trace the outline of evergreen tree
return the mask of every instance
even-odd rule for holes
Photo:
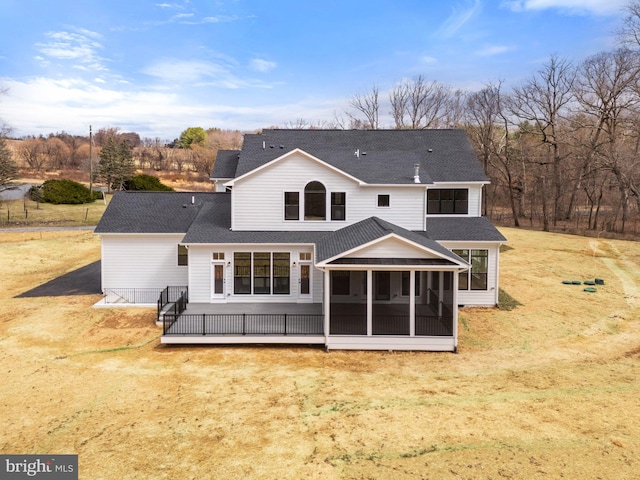
[[[0,191],[8,189],[19,176],[17,166],[13,160],[12,153],[8,146],[4,137],[0,136]]]
[[[100,152],[100,163],[99,167],[101,176],[106,183],[108,189],[122,190],[125,182],[134,174],[135,170],[133,159],[133,152],[127,141],[118,142],[112,135],[105,142]]]

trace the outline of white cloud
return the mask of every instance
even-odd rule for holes
[[[185,84],[190,84],[219,76],[228,74],[228,67],[211,62],[195,60],[191,61],[182,60],[164,59],[143,69],[143,73],[167,82]]]
[[[435,34],[438,37],[443,37],[448,38],[454,35],[470,20],[479,14],[482,9],[482,5],[480,0],[467,0],[464,5],[456,5],[452,7],[453,12],[443,23],[438,29]]]
[[[199,92],[189,96],[192,92],[160,91],[141,85],[125,89],[120,86],[112,87],[97,80],[91,82],[75,78],[56,80],[41,77],[23,81],[0,78],[0,83],[9,89],[2,102],[2,116],[14,129],[16,136],[45,134],[62,130],[75,134],[87,134],[89,125],[93,125],[94,131],[105,126],[118,126],[127,131],[135,131],[143,137],[159,137],[170,141],[188,126],[219,127],[249,130],[275,125],[282,125],[302,115],[310,121],[332,120],[338,102],[334,99],[316,98],[269,103],[257,102],[253,97],[244,104],[231,101],[227,104],[209,99],[205,101]]]
[[[434,64],[438,62],[437,58],[430,56],[426,55],[421,57],[421,62],[429,65]]]
[[[514,50],[515,48],[510,46],[500,45],[488,45],[479,50],[474,53],[479,56],[493,56],[503,54]]]
[[[513,0],[503,2],[503,5],[512,10],[517,12],[534,10],[556,9],[573,14],[582,14],[613,15],[620,14],[623,8],[628,4],[628,0]]]
[[[259,80],[247,77],[242,77],[237,73],[238,67],[234,60],[221,56],[221,63],[210,62],[212,61],[164,59],[144,68],[141,72],[157,79],[158,83],[154,88],[173,88],[177,86],[206,87],[219,87],[227,89],[256,88],[271,88],[271,85]],[[260,68],[269,67],[259,63]]]
[[[277,64],[275,62],[257,58],[250,61],[250,67],[254,70],[261,72],[268,72],[276,68]]]
[[[238,20],[238,16],[226,16],[222,15],[220,16],[211,16],[203,18],[202,23],[225,23],[232,22]]]
[[[65,31],[51,31],[44,34],[46,41],[36,43],[36,47],[41,54],[35,58],[42,64],[49,64],[52,60],[63,61],[71,61],[76,62],[75,67],[82,69],[88,67],[94,70],[100,70],[105,71],[108,69],[104,65],[104,59],[99,56],[97,52],[104,47],[97,40],[101,38],[101,34],[84,29],[79,29],[75,32]]]

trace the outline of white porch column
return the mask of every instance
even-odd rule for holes
[[[453,326],[454,348],[457,349],[458,343],[458,303],[457,299],[458,295],[459,277],[458,272],[452,272],[453,278],[454,278],[453,285],[453,303],[452,308]]]
[[[367,336],[371,336],[372,334],[373,303],[373,273],[370,269],[366,271],[367,277]]]
[[[330,302],[331,298],[330,285],[330,271],[324,269],[323,273],[324,279],[323,301],[324,313],[324,323],[325,345],[328,344],[328,339],[330,331]]]
[[[440,271],[438,272],[439,278],[439,286],[438,297],[439,301],[438,306],[438,316],[443,316],[442,305],[444,297],[444,272]]]
[[[416,306],[416,298],[415,279],[416,271],[411,269],[409,274],[410,278],[410,330],[409,334],[411,337],[415,336],[415,328]]]

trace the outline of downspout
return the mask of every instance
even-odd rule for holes
[[[498,306],[499,302],[499,287],[500,259],[500,250],[502,243],[499,243],[496,252],[496,269],[495,292],[495,305]]]

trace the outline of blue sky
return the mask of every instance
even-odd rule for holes
[[[627,0],[451,0],[325,0],[321,1],[259,0],[96,0],[73,1],[47,0],[0,0],[0,87],[9,89],[0,99],[0,118],[12,127],[15,136],[45,134],[60,131],[86,135],[90,124],[96,129],[109,126],[139,133],[143,137],[175,138],[188,126],[249,130],[271,126],[282,126],[301,118],[313,123],[344,115],[350,96],[369,91],[376,83],[383,99],[397,82],[420,75],[458,88],[474,90],[491,81],[502,80],[508,88],[533,74],[553,54],[577,63],[590,55],[615,46],[614,30],[620,23]],[[384,104],[380,112],[383,125],[391,127]]]

